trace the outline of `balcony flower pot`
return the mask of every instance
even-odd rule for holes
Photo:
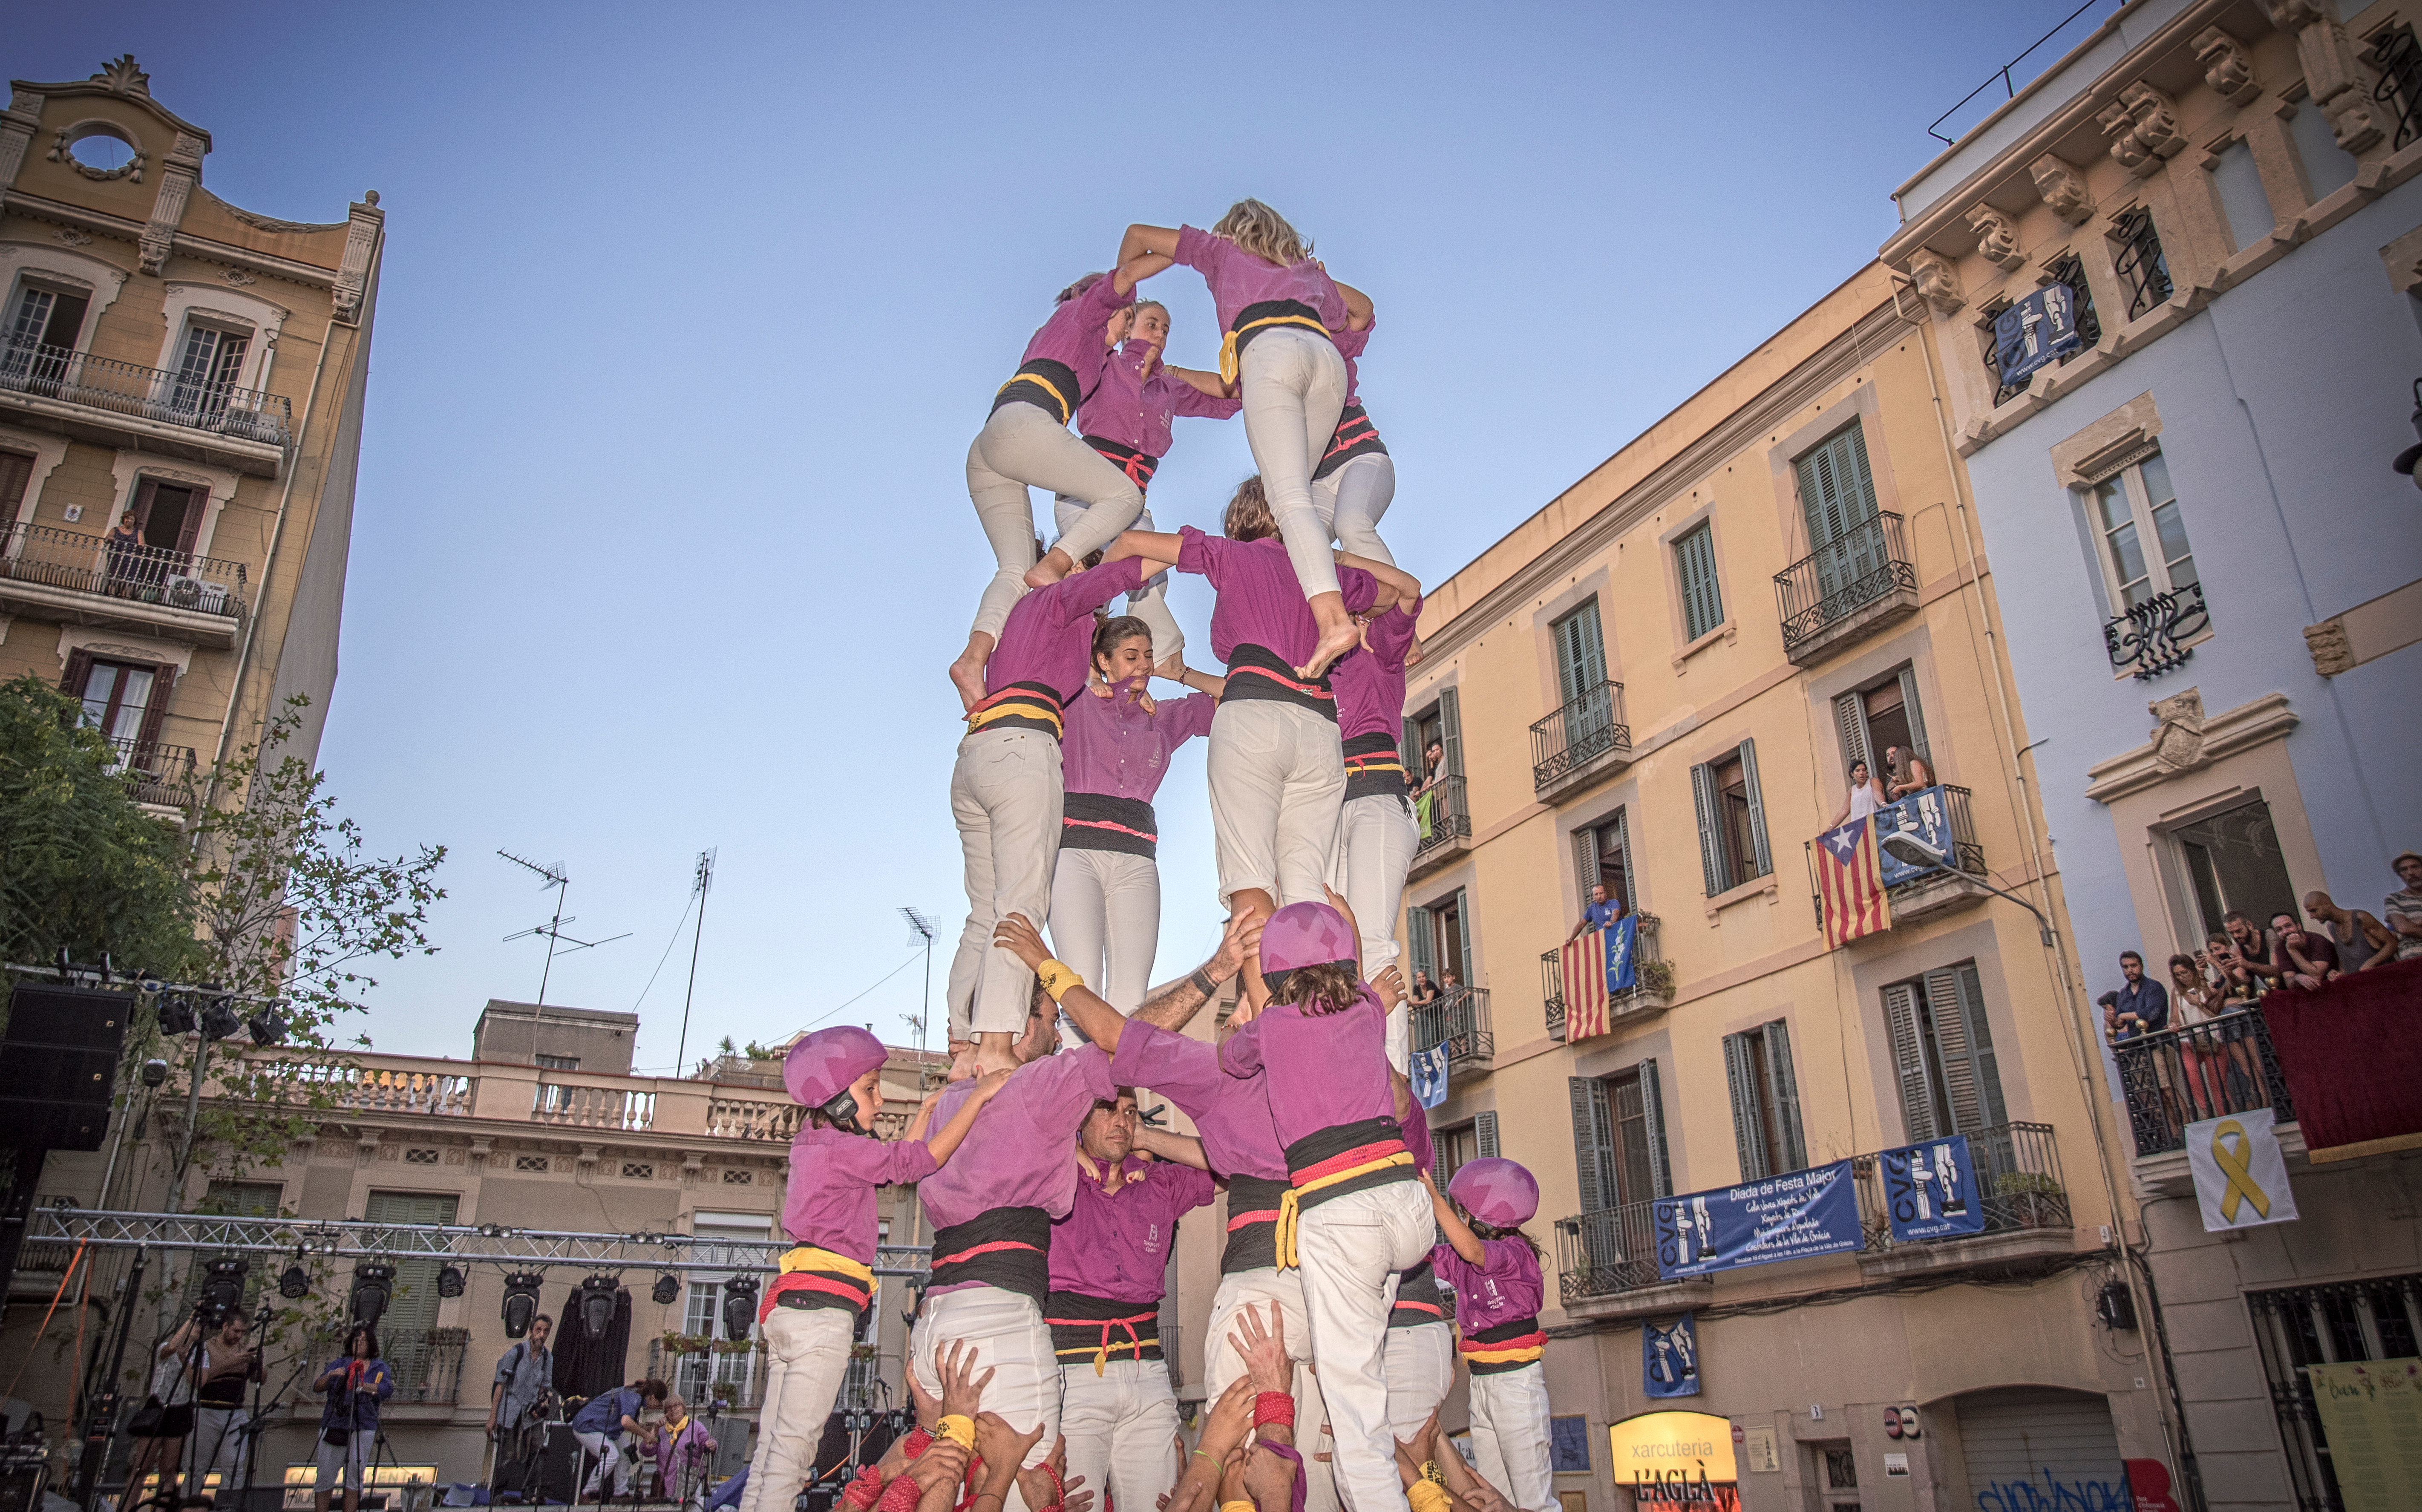
[[[2023,1172],[2008,1172],[1996,1175],[1993,1186],[1995,1196],[2005,1200],[2015,1227],[2038,1228],[2052,1226],[2047,1209],[2048,1204],[2038,1200],[2063,1195],[2063,1188],[2057,1179],[2048,1174]]]

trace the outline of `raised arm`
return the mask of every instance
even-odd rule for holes
[[[1367,330],[1373,323],[1375,317],[1375,307],[1367,295],[1352,286],[1332,278],[1332,282],[1345,300],[1348,316],[1348,329],[1356,331]]]
[[[926,1141],[928,1151],[937,1166],[946,1163],[967,1136],[983,1106],[1000,1090],[1012,1073],[1007,1070],[998,1070],[980,1076],[975,1086],[948,1122]]]
[[[1169,681],[1176,681],[1192,690],[1208,693],[1215,701],[1224,693],[1225,678],[1188,668],[1185,665],[1181,654],[1173,654],[1156,666],[1154,675]]]
[[[1131,294],[1138,283],[1173,265],[1173,256],[1156,253],[1146,253],[1130,258],[1124,258],[1112,276],[1112,287],[1123,297]]]
[[[1374,612],[1379,612],[1397,605],[1417,602],[1422,596],[1422,587],[1417,579],[1392,565],[1340,551],[1336,556],[1337,565],[1355,568],[1368,573],[1377,580],[1379,591],[1373,606]]]
[[[1437,1223],[1458,1256],[1469,1264],[1479,1265],[1486,1261],[1486,1252],[1482,1242],[1427,1175],[1423,1178],[1432,1199]]]
[[[1235,397],[1235,386],[1224,382],[1217,372],[1205,371],[1165,364],[1165,370],[1206,397],[1214,399],[1231,399]]]
[[[1164,567],[1173,567],[1177,564],[1183,542],[1181,536],[1172,532],[1141,531],[1130,529],[1123,532],[1105,553],[1105,563],[1138,557]]]
[[[1177,228],[1164,228],[1139,223],[1130,225],[1124,232],[1117,261],[1122,268],[1140,257],[1150,253],[1174,260],[1180,232]]]
[[[1086,1037],[1108,1054],[1114,1054],[1126,1019],[1091,989],[1080,983],[1065,987],[1055,999]],[[1031,970],[1053,961],[1034,925],[1021,914],[1012,913],[997,926],[994,944],[1011,953]]]
[[[1200,1138],[1140,1126],[1134,1140],[1135,1147],[1159,1159],[1206,1172],[1210,1170]]]
[[[1230,918],[1224,929],[1222,942],[1214,956],[1184,980],[1149,998],[1137,1011],[1138,1019],[1172,1032],[1182,1032],[1195,1014],[1217,995],[1218,987],[1238,973],[1245,960],[1256,951],[1265,920],[1250,913]]]

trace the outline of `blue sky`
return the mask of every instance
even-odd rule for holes
[[[567,864],[574,935],[631,937],[558,961],[548,1001],[642,1013],[641,1066],[672,1065],[689,951],[685,934],[641,999],[683,912],[694,854],[718,847],[688,1046],[854,1020],[901,1041],[922,987],[913,959],[899,905],[939,917],[935,997],[965,905],[947,796],[958,707],[944,679],[990,565],[963,487],[965,449],[1056,289],[1108,261],[1127,221],[1205,224],[1248,193],[1275,203],[1380,310],[1362,390],[1400,475],[1384,533],[1408,569],[1437,582],[1866,261],[1895,224],[1890,193],[1935,150],[1926,124],[2074,8],[2074,0],[1849,5],[992,7],[45,5],[8,28],[6,67],[20,79],[79,78],[132,50],[165,104],[214,134],[205,185],[246,209],[291,220],[336,221],[364,188],[381,190],[389,226],[337,688],[322,759],[335,790],[382,849],[447,843],[435,956],[386,969],[366,1028],[382,1050],[463,1056],[480,1005],[537,990],[543,942],[502,938],[545,920],[550,897],[495,849]],[[1199,742],[1181,753],[1162,793],[1162,979],[1187,969],[1216,942],[1219,921]],[[1151,491],[1158,523],[1207,525],[1250,462],[1238,425],[1187,420]],[[1181,268],[1145,286],[1173,309],[1172,360],[1211,367],[1217,332],[1201,281]],[[1207,596],[1181,580],[1173,606],[1204,657]],[[2097,4],[2029,73],[2110,12]]]

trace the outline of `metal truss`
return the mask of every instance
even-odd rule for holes
[[[448,1226],[40,1207],[29,1215],[24,1239],[30,1243],[83,1244],[104,1248],[144,1248],[235,1255],[304,1254],[336,1260],[442,1258],[463,1265],[491,1265],[521,1270],[558,1267],[596,1271],[636,1270],[728,1273],[737,1270],[773,1270],[791,1245],[787,1240],[754,1241],[666,1233],[617,1234],[512,1229],[499,1225]],[[878,1246],[874,1274],[920,1280],[929,1274],[927,1246]]]

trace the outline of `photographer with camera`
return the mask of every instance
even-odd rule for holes
[[[244,1429],[250,1419],[244,1406],[245,1385],[264,1380],[264,1366],[260,1351],[247,1344],[248,1320],[241,1312],[229,1310],[217,1331],[204,1344],[197,1359],[190,1368],[194,1385],[196,1457],[191,1468],[197,1482],[213,1469],[220,1473],[222,1489],[230,1489],[242,1484],[244,1460],[252,1438]]]
[[[345,1484],[344,1512],[357,1512],[363,1486],[378,1435],[381,1403],[393,1394],[393,1375],[379,1354],[377,1336],[369,1325],[353,1324],[346,1334],[345,1354],[330,1362],[313,1381],[313,1389],[322,1392],[326,1397],[315,1463],[315,1512],[330,1512],[337,1475],[341,1472]]]
[[[552,1392],[553,1360],[547,1342],[551,1334],[552,1318],[541,1314],[530,1320],[527,1337],[514,1343],[499,1360],[495,1374],[486,1429],[496,1445],[496,1460],[491,1485],[497,1491],[511,1486],[523,1489],[526,1501],[543,1445],[544,1400]]]

